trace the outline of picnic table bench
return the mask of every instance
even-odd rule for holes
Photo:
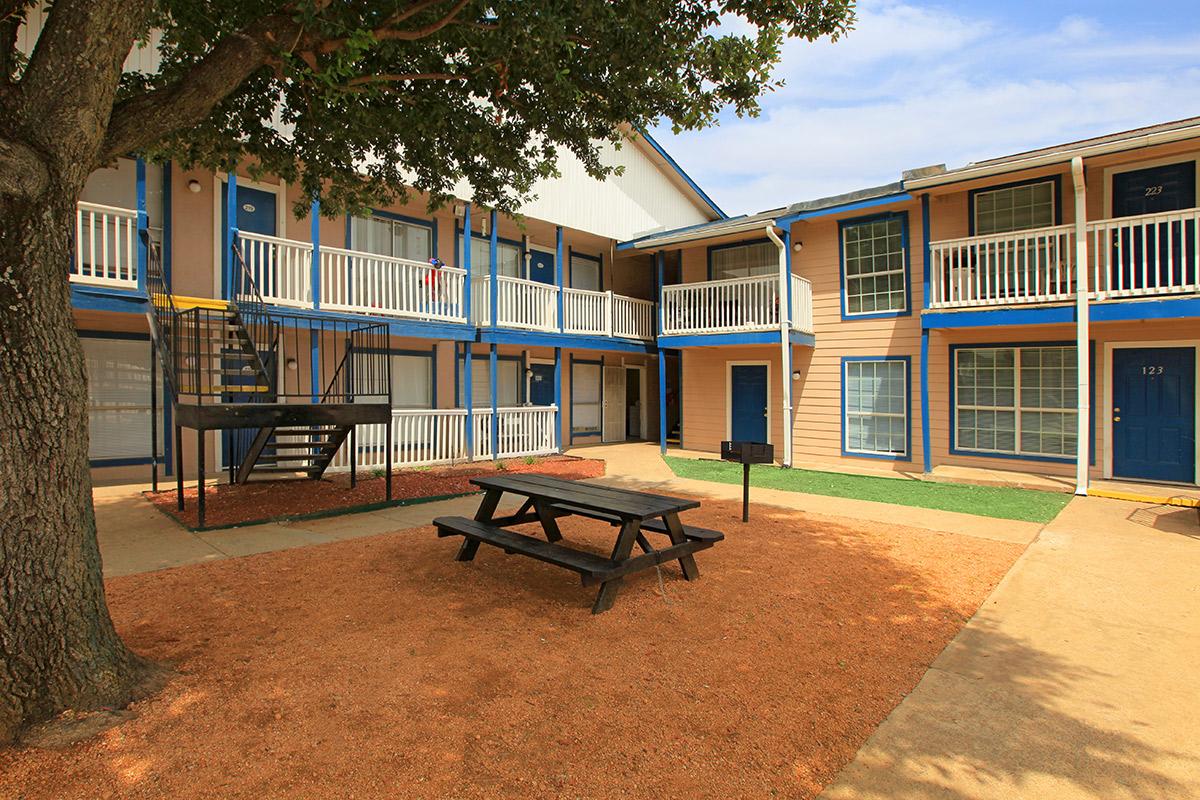
[[[470,482],[486,491],[474,519],[453,516],[434,519],[439,537],[458,536],[464,537],[455,560],[472,561],[481,542],[514,554],[521,554],[579,573],[584,586],[600,584],[592,611],[595,615],[611,608],[625,575],[677,559],[687,581],[700,577],[693,553],[708,548],[724,538],[722,532],[681,524],[679,512],[700,507],[697,501],[560,479],[541,475],[515,475],[473,478]],[[557,519],[574,514],[610,523],[617,528],[616,541],[609,557],[564,545]],[[496,509],[504,493],[526,497],[525,503],[513,514],[497,518]],[[506,528],[536,522],[541,524],[545,540]],[[670,543],[665,548],[654,548],[645,533],[666,534]],[[638,555],[631,554],[635,543],[644,551]]]

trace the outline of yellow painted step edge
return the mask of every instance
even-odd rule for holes
[[[175,307],[180,309],[184,309],[196,307],[213,309],[218,310],[228,310],[231,306],[229,302],[221,299],[194,297],[178,295],[171,295]]]
[[[1177,496],[1165,496],[1089,488],[1088,495],[1126,501],[1192,508],[1200,508],[1200,498]]]

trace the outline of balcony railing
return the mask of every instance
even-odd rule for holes
[[[568,288],[563,290],[564,325],[563,330],[568,333],[639,339],[651,339],[653,335],[654,304],[650,301],[618,295],[610,291],[603,292]]]
[[[649,340],[654,337],[654,313],[655,305],[652,301],[628,297],[621,295],[612,295],[613,323],[612,336]]]
[[[773,274],[750,278],[738,278],[663,287],[663,335],[702,334],[724,332],[742,332],[778,329],[780,325],[779,277]],[[793,297],[789,323],[793,329],[812,332],[812,299],[811,286],[806,279],[792,276]]]
[[[1075,228],[1071,224],[1054,227],[930,242],[931,279],[929,308],[953,308],[1065,302],[1074,299],[1076,282]],[[1185,210],[1096,221],[1087,224],[1089,298],[1099,299],[1200,292],[1197,268],[1200,263],[1200,209]]]
[[[436,268],[425,262],[320,246],[321,307],[328,309],[381,315],[465,323],[463,300],[465,274],[463,270],[448,267]]]
[[[77,207],[73,257],[69,277],[72,282],[129,289],[136,289],[138,284],[137,214],[135,210],[84,202],[78,202]]]
[[[271,236],[247,232],[239,232],[237,237],[242,257],[264,300],[273,304],[302,308],[312,307],[312,282],[311,278],[312,244]]]
[[[518,457],[544,455],[556,452],[554,430],[557,406],[526,406],[498,408],[498,446],[496,452],[496,458]],[[491,425],[491,408],[473,410],[475,460],[492,458]]]
[[[465,422],[466,409],[394,409],[392,413],[391,462],[394,467],[411,467],[454,463],[466,460]],[[357,465],[371,469],[383,469],[386,464],[386,426],[381,424],[357,426],[356,439],[358,452]],[[339,450],[331,469],[349,469],[349,441]]]

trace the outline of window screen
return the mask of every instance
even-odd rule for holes
[[[778,248],[771,241],[738,246],[716,248],[710,251],[712,279],[717,280],[778,274]]]
[[[576,433],[597,433],[601,431],[601,403],[602,397],[601,366],[597,364],[583,364],[577,363],[572,365],[571,404],[571,428]]]
[[[522,267],[521,248],[514,244],[503,242],[497,242],[497,271],[499,276],[512,277],[522,277]],[[490,240],[486,237],[472,236],[472,262],[471,269],[473,277],[487,277],[490,273]],[[458,264],[463,264],[462,238],[460,236],[458,246]]]
[[[570,279],[572,288],[594,291],[601,291],[601,266],[600,262],[589,257],[573,254],[570,263]]]
[[[150,383],[150,348],[149,341],[93,338],[81,338],[88,378],[89,406],[89,458],[94,460],[143,458],[148,460],[151,456]],[[161,431],[162,405],[160,401],[158,425]],[[161,392],[162,382],[159,374],[158,386]]]
[[[1052,180],[1042,182],[978,192],[973,195],[974,226],[976,235],[983,235],[1047,227],[1055,225],[1055,184]]]
[[[497,362],[497,407],[512,407],[521,405],[520,390],[520,362],[506,359]],[[487,356],[472,358],[472,404],[475,409],[490,407],[490,364]],[[461,407],[465,402],[462,396],[462,388],[465,361],[460,358],[458,367],[459,379],[459,403]]]
[[[907,307],[905,241],[904,220],[899,215],[844,225],[842,229],[845,309],[847,315],[887,312],[904,312]]]
[[[907,392],[907,362],[899,360],[879,360],[875,361],[847,361],[844,365],[844,384],[845,448],[847,452],[892,456],[907,456],[908,401]]]
[[[432,231],[429,227],[378,216],[374,216],[367,218],[353,217],[351,221],[351,249],[373,254],[426,262],[432,257]]]

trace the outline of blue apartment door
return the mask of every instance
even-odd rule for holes
[[[1194,283],[1196,275],[1196,226],[1192,220],[1184,221],[1163,221],[1114,232],[1111,286],[1116,289],[1137,289],[1179,286]],[[1178,163],[1118,173],[1112,177],[1112,214],[1114,218],[1153,214],[1191,208],[1196,206],[1196,161]]]
[[[531,363],[528,368],[533,372],[530,380],[529,401],[533,406],[546,406],[553,405],[555,400],[554,377],[554,364]]]
[[[1195,349],[1183,347],[1113,349],[1113,410],[1112,414],[1113,476],[1153,480],[1191,482],[1195,480],[1195,406],[1196,400]]]
[[[243,186],[237,186],[237,228],[241,231],[273,236],[277,235],[277,198],[274,193]],[[228,223],[227,206],[228,187],[227,183],[222,183],[221,207],[222,211],[222,231]],[[222,261],[224,266],[223,275],[224,296],[229,297],[229,253],[224,253]]]
[[[733,365],[730,369],[731,423],[730,427],[732,440],[739,441],[767,442],[768,369],[766,365]]]
[[[528,250],[529,258],[529,279],[551,285],[556,285],[555,254],[533,249]]]

